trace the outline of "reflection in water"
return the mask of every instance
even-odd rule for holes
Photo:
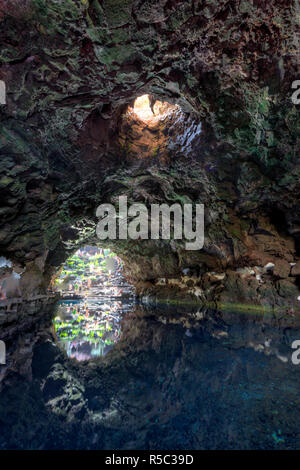
[[[111,301],[107,304],[105,300],[87,300],[85,301],[61,301],[58,306],[55,313],[54,325],[59,343],[66,351],[69,357],[75,358],[79,361],[87,360],[92,357],[105,355],[120,338],[120,317],[132,307],[132,303],[126,303],[119,301]]]
[[[106,356],[92,358],[87,363],[70,361],[53,340],[49,327],[35,334],[38,342],[32,351],[32,366],[27,378],[21,361],[18,376],[17,359],[13,365],[9,383],[0,395],[1,448],[145,449],[300,449],[300,435],[298,417],[300,413],[300,366],[292,365],[292,341],[300,338],[300,322],[295,318],[291,318],[210,311],[178,311],[167,309],[146,310],[139,306],[124,314],[120,322],[122,335]],[[24,353],[28,338],[20,343],[20,356]]]

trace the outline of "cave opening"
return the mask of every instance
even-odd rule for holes
[[[61,299],[56,308],[53,322],[56,338],[59,346],[65,350],[68,356],[79,361],[87,360],[93,357],[105,355],[119,340],[121,335],[121,319],[133,306],[135,302],[135,295],[134,288],[126,279],[123,272],[123,263],[117,254],[109,249],[96,247],[87,245],[81,248],[68,258],[60,270],[58,275],[52,284],[54,291],[59,292]]]

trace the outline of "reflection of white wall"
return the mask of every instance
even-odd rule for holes
[[[4,81],[0,80],[0,104],[6,104],[6,85]]]
[[[6,347],[4,342],[2,341],[0,341],[0,364],[6,364]]]

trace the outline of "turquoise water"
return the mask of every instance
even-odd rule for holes
[[[88,362],[69,358],[53,335],[51,326],[35,331],[38,339],[33,349],[31,378],[16,374],[16,367],[10,378],[10,384],[0,393],[0,427],[2,448],[145,449],[300,449],[300,395],[300,367],[291,362],[293,340],[300,339],[300,327],[294,319],[209,311],[176,311],[168,309],[147,309],[138,306],[118,316],[121,335],[104,356],[92,357]]]

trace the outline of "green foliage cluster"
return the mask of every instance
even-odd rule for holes
[[[59,317],[55,318],[54,323],[55,330],[60,341],[65,342],[69,342],[74,340],[87,341],[93,343],[97,343],[100,341],[105,345],[113,344],[112,340],[108,338],[105,338],[105,334],[112,331],[112,326],[103,324],[96,327],[89,331],[86,330],[87,319],[82,314],[78,314],[73,312],[72,315],[72,320],[68,320],[62,321]]]

